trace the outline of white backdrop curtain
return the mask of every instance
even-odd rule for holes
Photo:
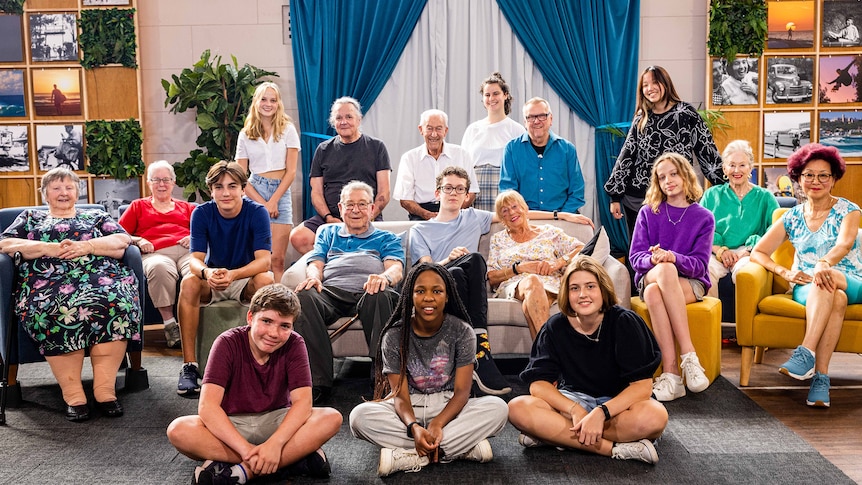
[[[458,144],[468,124],[487,116],[479,92],[479,84],[492,72],[499,71],[509,84],[513,96],[511,118],[523,124],[522,106],[525,101],[537,95],[549,101],[554,117],[552,130],[576,146],[586,185],[585,195],[586,203],[581,212],[600,225],[595,192],[602,185],[596,181],[594,146],[594,129],[576,115],[547,84],[514,34],[494,0],[428,0],[427,5],[390,79],[373,105],[367,110],[362,125],[362,132],[383,140],[389,152],[393,168],[392,185],[395,181],[401,154],[425,142],[418,131],[419,117],[424,110],[434,108],[444,110],[449,115],[449,130],[447,142]],[[405,220],[408,214],[393,199],[384,211],[385,220]]]

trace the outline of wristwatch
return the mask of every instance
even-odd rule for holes
[[[571,256],[567,255],[569,254],[564,254],[563,253],[562,258],[568,265],[571,261]]]
[[[414,425],[419,425],[420,423],[416,421],[409,423],[406,428],[406,433],[408,438],[414,438],[413,432],[412,430]]]
[[[385,273],[382,273],[382,275],[386,280],[389,287],[392,287],[394,284],[394,282],[391,276]]]

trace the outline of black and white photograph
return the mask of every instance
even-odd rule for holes
[[[24,59],[24,53],[22,31],[22,16],[9,14],[0,14],[0,62],[22,62]]]
[[[93,180],[93,193],[95,203],[102,204],[110,215],[116,220],[119,218],[119,206],[132,203],[131,201],[140,197],[140,190],[139,179],[136,178],[123,181],[112,179],[107,179],[97,178]]]
[[[768,33],[767,48],[772,49],[804,49],[813,47],[814,33],[815,2],[811,0],[795,1],[778,1],[772,0],[767,3],[767,15]]]
[[[811,112],[777,112],[777,113],[764,113],[764,149],[763,158],[786,158],[802,146],[810,142],[811,132]]]
[[[786,166],[779,166],[775,167],[764,167],[763,187],[765,188],[776,197],[792,197],[797,199],[798,203],[803,203],[807,199],[798,182],[793,182],[788,174]]]
[[[862,42],[859,29],[859,23],[862,18],[862,3],[855,0],[828,0],[823,2],[822,33],[822,47],[858,47]]]
[[[46,171],[58,167],[64,167],[72,170],[79,171],[84,169],[83,136],[83,124],[68,124],[66,125],[36,125],[36,131],[37,155],[39,163],[39,170]]]
[[[26,110],[26,104],[24,86],[24,71],[21,69],[0,69],[0,118],[5,117],[24,117],[27,115]]]
[[[29,145],[27,125],[0,125],[0,173],[9,172],[25,172],[30,170],[28,151]]]
[[[31,54],[33,62],[66,61],[78,61],[78,50],[76,16],[70,13],[59,13],[57,14],[30,14],[30,30]]]
[[[820,111],[819,138],[821,144],[837,148],[843,157],[862,157],[862,113],[854,111]]]
[[[862,61],[862,56],[854,55],[844,56],[820,56],[819,103],[853,103],[862,101],[862,83],[860,77]]]
[[[119,6],[130,5],[130,0],[83,0],[83,6]]]
[[[766,104],[805,103],[811,103],[813,95],[813,86],[812,82],[814,70],[814,59],[809,57],[772,57],[766,59]]]
[[[712,82],[713,90],[712,103],[717,106],[728,105],[758,105],[759,89],[759,58],[738,57],[729,64],[722,58],[712,58]]]

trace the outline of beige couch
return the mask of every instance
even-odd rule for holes
[[[521,303],[513,300],[489,298],[488,313],[488,331],[492,350],[496,356],[507,355],[526,355],[530,353],[532,341],[521,307]],[[609,242],[606,234],[602,230],[593,255],[601,261],[613,280],[621,306],[630,307],[630,277],[624,265],[609,255]],[[367,356],[368,350],[360,322],[356,321],[339,337],[333,343],[333,356],[340,357]],[[532,221],[536,224],[548,223],[562,228],[569,234],[586,243],[592,238],[594,231],[588,226],[562,221]],[[401,236],[406,255],[409,261],[409,245],[407,239],[407,231],[416,221],[385,221],[375,223],[375,227],[393,232]],[[285,272],[282,283],[294,289],[305,277],[307,255],[304,255]],[[503,229],[502,224],[495,223],[488,234],[483,235],[480,240],[479,251],[487,260],[491,235]],[[343,318],[330,327],[330,332],[340,327],[347,319]],[[551,313],[558,312],[555,305]]]

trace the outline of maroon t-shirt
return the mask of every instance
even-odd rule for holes
[[[263,365],[258,364],[252,355],[249,342],[250,326],[246,325],[225,331],[215,341],[210,352],[202,384],[212,383],[223,387],[225,391],[221,406],[228,415],[266,412],[290,406],[290,391],[302,387],[310,387],[312,382],[306,346],[302,337],[293,331],[285,345],[272,353],[267,363]]]

